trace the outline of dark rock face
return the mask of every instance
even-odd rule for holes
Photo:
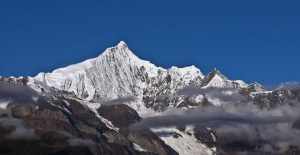
[[[299,119],[295,121],[292,126],[293,128],[298,129],[300,130],[300,119]]]
[[[202,143],[206,145],[211,148],[214,147],[216,147],[216,142],[215,135],[214,131],[207,128],[203,126],[196,126],[194,130],[194,132],[195,138],[196,138]]]
[[[18,105],[20,106],[16,106],[11,109],[12,113],[13,116],[17,118],[24,118],[29,117],[33,114],[33,110],[31,106],[29,105]]]
[[[147,129],[140,129],[136,130],[130,130],[127,136],[128,136],[128,139],[137,144],[138,144],[147,150],[152,151],[150,152],[156,153],[160,155],[177,155],[178,153],[168,146],[155,134],[149,130]]]
[[[142,152],[138,151],[133,147],[133,143],[125,136],[116,131],[110,129],[97,117],[95,113],[81,103],[80,100],[72,97],[56,96],[51,95],[41,96],[36,93],[23,92],[30,89],[23,85],[19,85],[18,81],[10,80],[10,84],[5,84],[5,89],[1,89],[0,99],[9,97],[11,101],[5,109],[0,109],[0,155],[7,155],[69,155],[73,154],[80,155],[133,155],[154,154],[149,152]],[[130,110],[130,114],[136,112]],[[134,116],[139,119],[138,115]],[[15,101],[14,95],[17,97]],[[126,113],[120,113],[125,115]],[[134,123],[134,121],[129,123]]]
[[[127,144],[130,142],[134,143],[139,145],[146,150],[155,154],[162,155],[176,155],[177,153],[171,148],[162,141],[158,136],[148,129],[134,129],[130,127],[135,123],[136,123],[142,119],[135,110],[134,110],[128,106],[123,104],[116,104],[114,105],[106,105],[99,108],[98,111],[100,115],[109,120],[117,127],[120,128],[121,134],[122,135],[119,134],[115,136],[111,135],[116,133],[106,132],[104,135],[111,141],[122,144]]]
[[[275,108],[282,105],[292,105],[292,106],[296,105],[300,103],[300,87],[298,88],[288,88],[280,89],[276,90],[271,93],[263,94],[256,95],[254,98],[254,104],[262,108],[266,108],[268,109]]]
[[[99,131],[97,130],[98,126],[91,126],[91,124],[87,124],[83,121],[75,120],[73,115],[68,116],[58,110],[43,108],[39,108],[28,110],[26,108],[31,106],[22,106],[18,105],[12,108],[12,115],[5,118],[0,118],[0,131],[1,129],[0,138],[1,136],[0,145],[0,153],[4,155],[12,155],[23,154],[27,155],[62,154],[71,154],[73,153],[85,155],[102,155],[110,154],[114,155],[125,154],[131,155],[132,154],[140,154],[132,146],[129,141],[126,145],[123,143],[115,143],[115,141],[107,141],[102,132],[109,131],[109,129]],[[114,130],[109,132],[115,132]]]
[[[123,128],[130,126],[132,124],[136,123],[141,120],[141,118],[135,110],[124,104],[118,104],[114,105],[106,105],[102,106],[98,109],[98,113],[105,118],[111,121],[116,127]]]

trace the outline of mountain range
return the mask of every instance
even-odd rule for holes
[[[80,63],[57,69],[50,73],[39,73],[37,76],[30,78],[29,83],[35,90],[40,91],[42,90],[47,91],[48,87],[73,93],[79,98],[89,101],[100,102],[104,102],[120,98],[135,97],[138,102],[147,108],[163,111],[165,107],[163,104],[170,104],[167,106],[176,107],[181,104],[176,97],[175,93],[180,89],[191,86],[202,88],[207,88],[211,87],[218,88],[243,88],[248,89],[254,92],[262,92],[266,90],[258,83],[248,84],[241,80],[230,80],[219,71],[220,70],[215,69],[206,76],[201,72],[201,70],[194,66],[182,67],[184,68],[173,67],[166,69],[157,66],[148,61],[143,60],[136,56],[129,48],[125,42],[121,41],[115,46],[107,49],[96,58],[90,59]],[[136,108],[141,113],[142,111]],[[163,101],[159,101],[163,98]]]
[[[116,46],[108,48],[97,57],[80,63],[57,69],[49,73],[40,73],[33,77],[0,77],[0,132],[0,154],[12,155],[27,152],[27,154],[47,154],[51,155],[68,154],[96,155],[105,154],[117,155],[122,154],[149,154],[167,155],[172,154],[189,155],[194,154],[205,155],[262,154],[276,154],[280,155],[300,153],[298,144],[300,123],[298,113],[298,107],[300,99],[300,86],[282,86],[273,90],[266,90],[261,84],[254,82],[249,84],[241,80],[231,80],[216,69],[207,74],[203,74],[200,69],[194,66],[189,66],[181,68],[174,66],[168,69],[157,66],[136,56],[124,41],[120,41]]]

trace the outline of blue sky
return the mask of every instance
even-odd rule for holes
[[[300,81],[300,51],[300,13],[299,8],[300,2],[294,1],[279,1],[275,0],[245,1],[237,0],[233,1],[215,0],[208,1],[196,0],[183,1],[175,0],[153,0],[149,1],[135,0],[85,0],[54,0],[48,1],[20,0],[0,1],[0,75],[5,76],[34,75],[42,71],[50,71],[56,68],[79,62],[88,58],[96,57],[107,47],[114,45],[120,40],[124,40],[139,57],[149,60],[158,65],[168,68],[172,65],[183,66],[194,64],[206,73],[216,67],[229,77],[233,79],[242,79],[249,82],[258,81],[266,85],[274,85],[288,81]]]

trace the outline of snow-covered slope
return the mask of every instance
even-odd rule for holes
[[[218,88],[246,88],[248,86],[244,81],[240,80],[233,80],[235,81],[230,80],[218,70],[215,68],[214,70],[207,75],[203,81],[203,85],[202,83],[203,88],[207,88],[211,87]]]
[[[41,73],[34,78],[36,81],[41,81],[47,85],[59,89],[74,92],[78,97],[83,98],[89,100],[97,98],[105,100],[106,99],[112,99],[117,98],[123,96],[129,96],[136,95],[140,89],[141,85],[141,81],[139,75],[143,68],[147,72],[149,77],[153,77],[157,76],[158,69],[162,69],[146,61],[140,59],[134,55],[124,42],[120,42],[117,46],[110,48],[106,49],[101,55],[96,58],[85,61],[85,62],[73,65],[63,68],[55,70],[51,73]]]
[[[178,130],[177,128],[171,127],[170,128],[166,128],[152,129],[152,131],[159,135],[162,140],[168,145],[172,147],[177,152],[181,155],[212,155],[216,152],[215,148],[210,148],[196,139],[194,134],[193,132],[193,128],[189,127],[183,131]]]
[[[31,80],[41,82],[48,86],[67,91],[74,92],[78,97],[90,100],[97,98],[97,99],[106,100],[113,99],[124,96],[137,96],[142,94],[142,90],[146,84],[156,80],[161,75],[165,75],[170,74],[174,83],[180,83],[187,84],[191,81],[197,78],[203,79],[203,75],[200,70],[193,66],[182,68],[173,67],[169,70],[158,67],[147,61],[142,60],[135,55],[133,53],[128,47],[125,42],[121,41],[118,45],[107,49],[100,55],[96,58],[87,60],[81,63],[80,63],[55,70],[51,73],[40,73]]]
[[[130,50],[125,42],[121,41],[115,46],[107,49],[97,57],[83,62],[55,70],[51,73],[39,73],[36,77],[30,78],[30,84],[35,90],[44,91],[51,87],[61,90],[74,93],[78,97],[88,101],[103,102],[120,98],[129,97],[135,97],[139,103],[143,103],[146,108],[151,108],[157,110],[164,110],[167,106],[171,106],[175,107],[181,99],[174,97],[177,90],[192,85],[200,86],[204,88],[213,87],[242,87],[246,85],[244,82],[240,81],[236,82],[228,79],[218,71],[216,69],[205,77],[200,70],[194,66],[182,67],[184,68],[173,67],[166,69],[157,66],[148,61],[143,60],[138,57]],[[131,106],[136,109],[137,105]]]

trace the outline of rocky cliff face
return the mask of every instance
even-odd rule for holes
[[[19,154],[30,155],[64,155],[68,154],[91,155],[105,155],[109,154],[114,155],[173,155],[177,154],[174,150],[167,145],[157,136],[148,129],[146,136],[144,130],[132,132],[127,126],[140,120],[140,116],[132,109],[126,105],[104,106],[95,110],[84,104],[82,100],[73,95],[67,93],[65,94],[56,95],[45,93],[38,93],[33,90],[20,80],[2,80],[0,82],[0,132],[0,154],[7,155],[15,155]],[[124,118],[119,121],[119,117]],[[152,146],[153,142],[157,145]]]

